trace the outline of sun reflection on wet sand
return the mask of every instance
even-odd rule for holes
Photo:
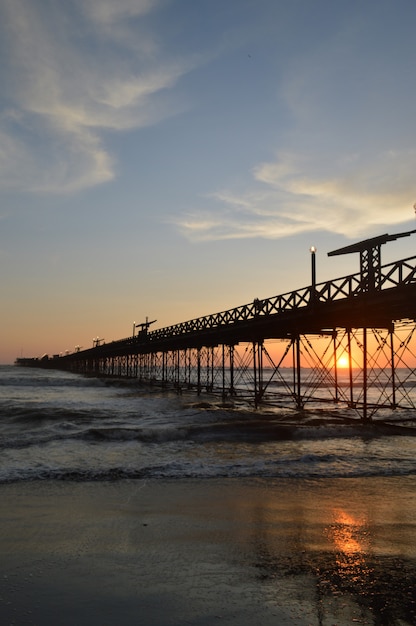
[[[375,624],[382,626],[393,624],[416,624],[416,603],[414,592],[416,578],[414,541],[415,480],[385,480],[372,478],[368,480],[323,482],[302,486],[299,482],[297,492],[292,484],[284,486],[282,482],[267,491],[268,498],[256,502],[252,541],[256,564],[267,602],[274,606],[289,607],[294,616],[308,618],[310,624]],[[253,509],[252,499],[249,506]]]
[[[354,516],[343,509],[333,509],[333,521],[330,526],[326,529],[326,534],[328,538],[333,544],[335,549],[334,553],[337,577],[346,585],[349,583],[354,583],[355,587],[360,586],[364,593],[369,584],[369,576],[373,570],[368,563],[368,558],[371,552],[371,539],[368,521],[365,517]]]
[[[334,510],[333,515],[334,519],[334,523],[330,529],[330,535],[334,542],[336,547],[343,553],[348,555],[352,555],[366,551],[368,546],[368,538],[367,531],[362,532],[366,525],[366,520],[355,517],[343,510]]]

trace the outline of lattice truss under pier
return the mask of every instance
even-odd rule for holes
[[[258,393],[258,400],[264,404],[280,404],[290,395],[298,408],[303,408],[312,403],[322,405],[330,403],[343,405],[365,419],[370,419],[377,413],[381,416],[392,413],[392,409],[398,409],[397,418],[402,420],[406,418],[413,419],[416,406],[416,326],[414,321],[404,321],[394,325],[389,329],[339,329],[326,335],[301,335],[287,341],[283,351],[277,351],[277,342],[265,342],[262,347],[263,357],[262,383]]]
[[[413,419],[416,406],[416,327],[415,321],[403,321],[393,325],[388,329],[365,328],[357,329],[335,329],[319,335],[306,334],[275,340],[144,353],[137,353],[85,362],[85,371],[93,371],[98,375],[135,378],[140,381],[159,384],[182,391],[187,389],[221,395],[223,400],[248,402],[257,407],[283,407],[299,409],[337,406],[338,415],[344,415],[344,410],[363,419],[371,419],[376,413],[381,416],[395,414],[398,419]]]

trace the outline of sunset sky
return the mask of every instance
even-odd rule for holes
[[[154,329],[309,285],[310,281],[310,245],[317,246],[317,282],[358,271],[358,255],[327,258],[327,252],[364,238],[416,228],[414,205],[416,201],[416,48],[415,44],[416,2],[407,0],[0,0],[1,91],[0,136],[0,216],[1,302],[0,363],[12,363],[17,356],[37,356],[92,346],[93,337],[115,340],[131,334],[133,322],[157,319]],[[383,247],[383,263],[416,254],[416,235]]]

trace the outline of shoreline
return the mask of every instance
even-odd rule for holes
[[[404,477],[319,479],[313,480],[289,479],[135,480],[95,483],[41,481],[1,485],[2,505],[0,513],[0,616],[3,624],[71,625],[109,624],[158,626],[226,624],[236,626],[306,624],[416,624],[416,477]]]

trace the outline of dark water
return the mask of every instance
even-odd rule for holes
[[[217,398],[146,389],[134,384],[118,386],[99,380],[58,371],[0,366],[0,482],[7,482],[39,479],[94,480],[137,478],[293,477],[298,478],[372,476],[403,476],[416,474],[415,439],[411,420],[393,427],[380,424],[365,426],[360,423],[348,423],[328,412],[309,411],[304,414],[286,409],[255,411],[249,407],[225,408]]]

